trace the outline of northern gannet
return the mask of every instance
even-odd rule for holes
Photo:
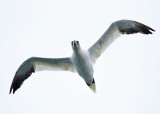
[[[155,30],[143,24],[136,21],[128,20],[122,20],[114,22],[113,22],[103,35],[87,50],[85,50],[85,51],[81,49],[79,41],[72,41],[71,44],[73,51],[73,53],[71,57],[63,58],[48,58],[32,57],[23,62],[18,69],[13,79],[10,89],[10,93],[11,93],[13,89],[13,95],[17,89],[20,88],[26,78],[27,79],[33,73],[37,71],[50,70],[56,71],[57,70],[66,71],[77,72],[84,80],[89,87],[94,93],[96,90],[95,81],[93,76],[94,68],[93,70],[93,65],[96,61],[99,56],[103,53],[110,44],[122,34],[130,34],[137,33],[148,34],[152,34],[151,30],[152,31],[156,31]]]

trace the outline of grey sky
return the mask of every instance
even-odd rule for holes
[[[160,58],[160,41],[159,36],[160,32],[160,17],[159,13],[160,9],[158,0],[136,0],[132,1],[126,0],[116,1],[110,0],[81,0],[77,1],[73,0],[26,0],[0,0],[0,51],[1,55],[0,64],[1,71],[0,82],[0,88],[1,92],[0,97],[0,114],[48,114],[99,114],[97,113],[106,114],[160,114]],[[29,79],[25,81],[22,87],[16,91],[15,95],[9,95],[9,91],[10,85],[16,71],[22,62],[31,56],[46,57],[66,57],[72,55],[71,40],[78,40],[80,43],[82,48],[87,49],[101,36],[110,25],[113,22],[122,19],[129,19],[138,21],[147,25],[156,30],[153,35],[143,35],[139,34],[133,35],[127,35],[123,36],[110,45],[110,46],[98,60],[94,67],[94,73],[97,89],[97,94],[95,94],[88,88],[83,80],[76,73],[64,72],[39,72],[32,75]]]

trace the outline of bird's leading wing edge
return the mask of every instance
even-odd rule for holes
[[[152,31],[156,31],[150,27],[138,22],[130,20],[119,20],[121,21],[117,21],[111,24],[110,26],[106,31],[100,38],[100,39],[93,44],[88,50],[90,57],[92,62],[95,63],[97,59],[105,50],[111,43],[121,35],[124,34],[132,34],[137,33],[148,34],[152,34]]]
[[[71,58],[56,58],[58,59],[46,58],[32,57],[23,62],[21,66],[18,68],[17,72],[16,72],[11,85],[10,89],[10,93],[11,93],[13,89],[13,95],[17,89],[20,88],[24,81],[25,80],[29,77],[31,76],[31,74],[37,71],[51,70],[54,71],[60,70],[61,71],[68,71],[75,72],[75,70],[74,65],[73,65],[71,60],[69,59]]]

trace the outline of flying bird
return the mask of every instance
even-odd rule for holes
[[[13,95],[17,89],[20,88],[24,81],[26,79],[31,76],[31,74],[36,72],[39,71],[49,70],[56,71],[67,71],[74,72],[78,73],[80,77],[82,77],[91,90],[94,92],[96,91],[95,81],[93,75],[94,71],[93,66],[94,65],[96,61],[100,56],[113,41],[123,34],[132,34],[137,33],[148,34],[152,34],[152,31],[156,31],[154,29],[150,28],[150,27],[136,21],[128,20],[122,20],[114,22],[113,22],[110,26],[100,38],[87,50],[82,50],[82,49],[79,42],[75,40],[71,42],[72,50],[73,48],[73,53],[71,57],[61,58],[48,58],[32,57],[23,62],[20,66],[16,72],[11,85],[10,89],[10,93],[11,93],[13,89]]]

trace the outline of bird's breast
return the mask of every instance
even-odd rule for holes
[[[73,63],[79,75],[88,83],[92,83],[93,77],[93,67],[91,61],[87,52],[83,51],[82,51],[78,53],[73,53],[72,60]]]

